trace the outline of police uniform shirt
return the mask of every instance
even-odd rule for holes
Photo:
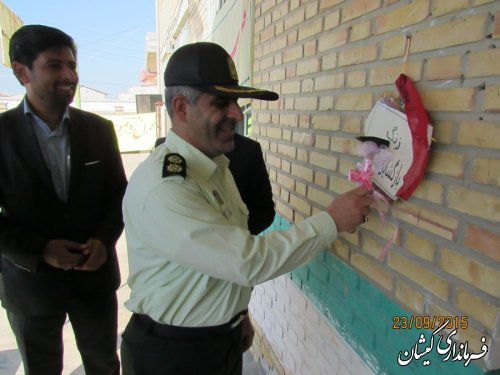
[[[133,312],[147,315],[158,322],[179,326],[199,327],[223,324],[247,307],[251,293],[251,287],[286,273],[309,262],[319,251],[330,246],[337,234],[335,223],[327,212],[320,212],[293,226],[288,231],[273,231],[261,236],[252,236],[247,229],[248,211],[240,196],[228,166],[229,161],[223,154],[212,160],[171,131],[168,135],[165,144],[157,148],[135,171],[131,176],[123,202],[123,210],[129,262],[129,274],[128,283],[132,293],[125,306]],[[167,160],[173,155],[174,166]]]

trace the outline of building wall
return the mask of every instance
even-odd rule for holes
[[[175,50],[184,44],[202,41],[208,41],[211,37],[215,14],[219,7],[219,0],[156,0],[157,47],[158,61],[158,70],[160,77],[160,92],[164,94],[165,87],[163,77],[166,66],[170,57]],[[171,127],[171,122],[166,112],[165,105],[160,110],[161,115],[159,135],[165,135]]]
[[[108,95],[104,92],[96,90],[93,89],[82,85],[80,85],[79,89],[80,93],[80,97],[82,101],[105,101]]]
[[[270,374],[356,374],[371,373],[474,374],[500,368],[500,118],[500,1],[472,0],[402,0],[255,0],[254,85],[276,90],[281,96],[278,102],[253,101],[253,135],[262,145],[271,177],[278,214],[273,229],[282,229],[324,208],[333,196],[354,187],[346,175],[361,159],[357,154],[355,136],[362,134],[364,121],[375,102],[388,93],[397,96],[394,80],[404,71],[414,80],[435,129],[426,175],[408,202],[395,202],[383,223],[376,213],[355,234],[341,234],[336,242],[308,265],[285,277],[255,288],[251,310],[258,331],[253,350]],[[465,367],[464,361],[444,362],[440,356],[432,357],[430,366],[424,366],[421,359],[403,368],[397,364],[398,353],[415,345],[423,328],[393,329],[398,317],[404,315],[422,323],[425,316],[465,317],[467,328],[458,327],[455,337],[459,343],[468,343],[469,351],[480,354],[484,336],[489,353]],[[376,259],[393,234],[397,226],[400,230],[387,257],[382,262]],[[412,37],[407,62],[403,64],[407,43],[406,35]]]
[[[167,64],[168,60],[175,49],[185,44],[194,42],[210,40],[212,31],[215,14],[218,9],[219,0],[156,0],[157,35],[158,45],[158,72],[160,72],[161,82],[161,91],[164,91],[163,73]]]
[[[134,100],[85,100],[84,98],[80,104],[80,108],[86,111],[93,112],[100,115],[137,114],[135,98]],[[5,97],[0,96],[0,112],[17,107],[24,97],[24,94]],[[74,107],[75,102],[71,103]]]

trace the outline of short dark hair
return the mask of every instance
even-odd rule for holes
[[[33,62],[41,52],[53,48],[67,47],[71,49],[76,59],[77,52],[76,47],[73,39],[61,30],[51,27],[43,25],[25,25],[18,29],[12,36],[9,45],[9,55],[11,63],[15,61],[28,66],[31,70]]]

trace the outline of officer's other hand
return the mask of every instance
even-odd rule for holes
[[[359,225],[365,222],[370,212],[370,205],[375,202],[371,191],[362,186],[360,186],[336,197],[331,204],[327,207],[327,211],[336,223],[337,230],[339,233],[344,231],[353,232],[357,227]]]
[[[72,269],[81,264],[87,256],[89,252],[85,249],[87,245],[63,239],[55,239],[48,242],[44,250],[42,257],[45,262],[53,267],[67,270]]]

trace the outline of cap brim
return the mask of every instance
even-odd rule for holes
[[[199,90],[205,92],[226,97],[237,98],[252,98],[270,101],[274,101],[279,99],[279,95],[276,93],[271,91],[248,87],[244,86],[228,85],[213,85],[209,86],[196,86]]]

